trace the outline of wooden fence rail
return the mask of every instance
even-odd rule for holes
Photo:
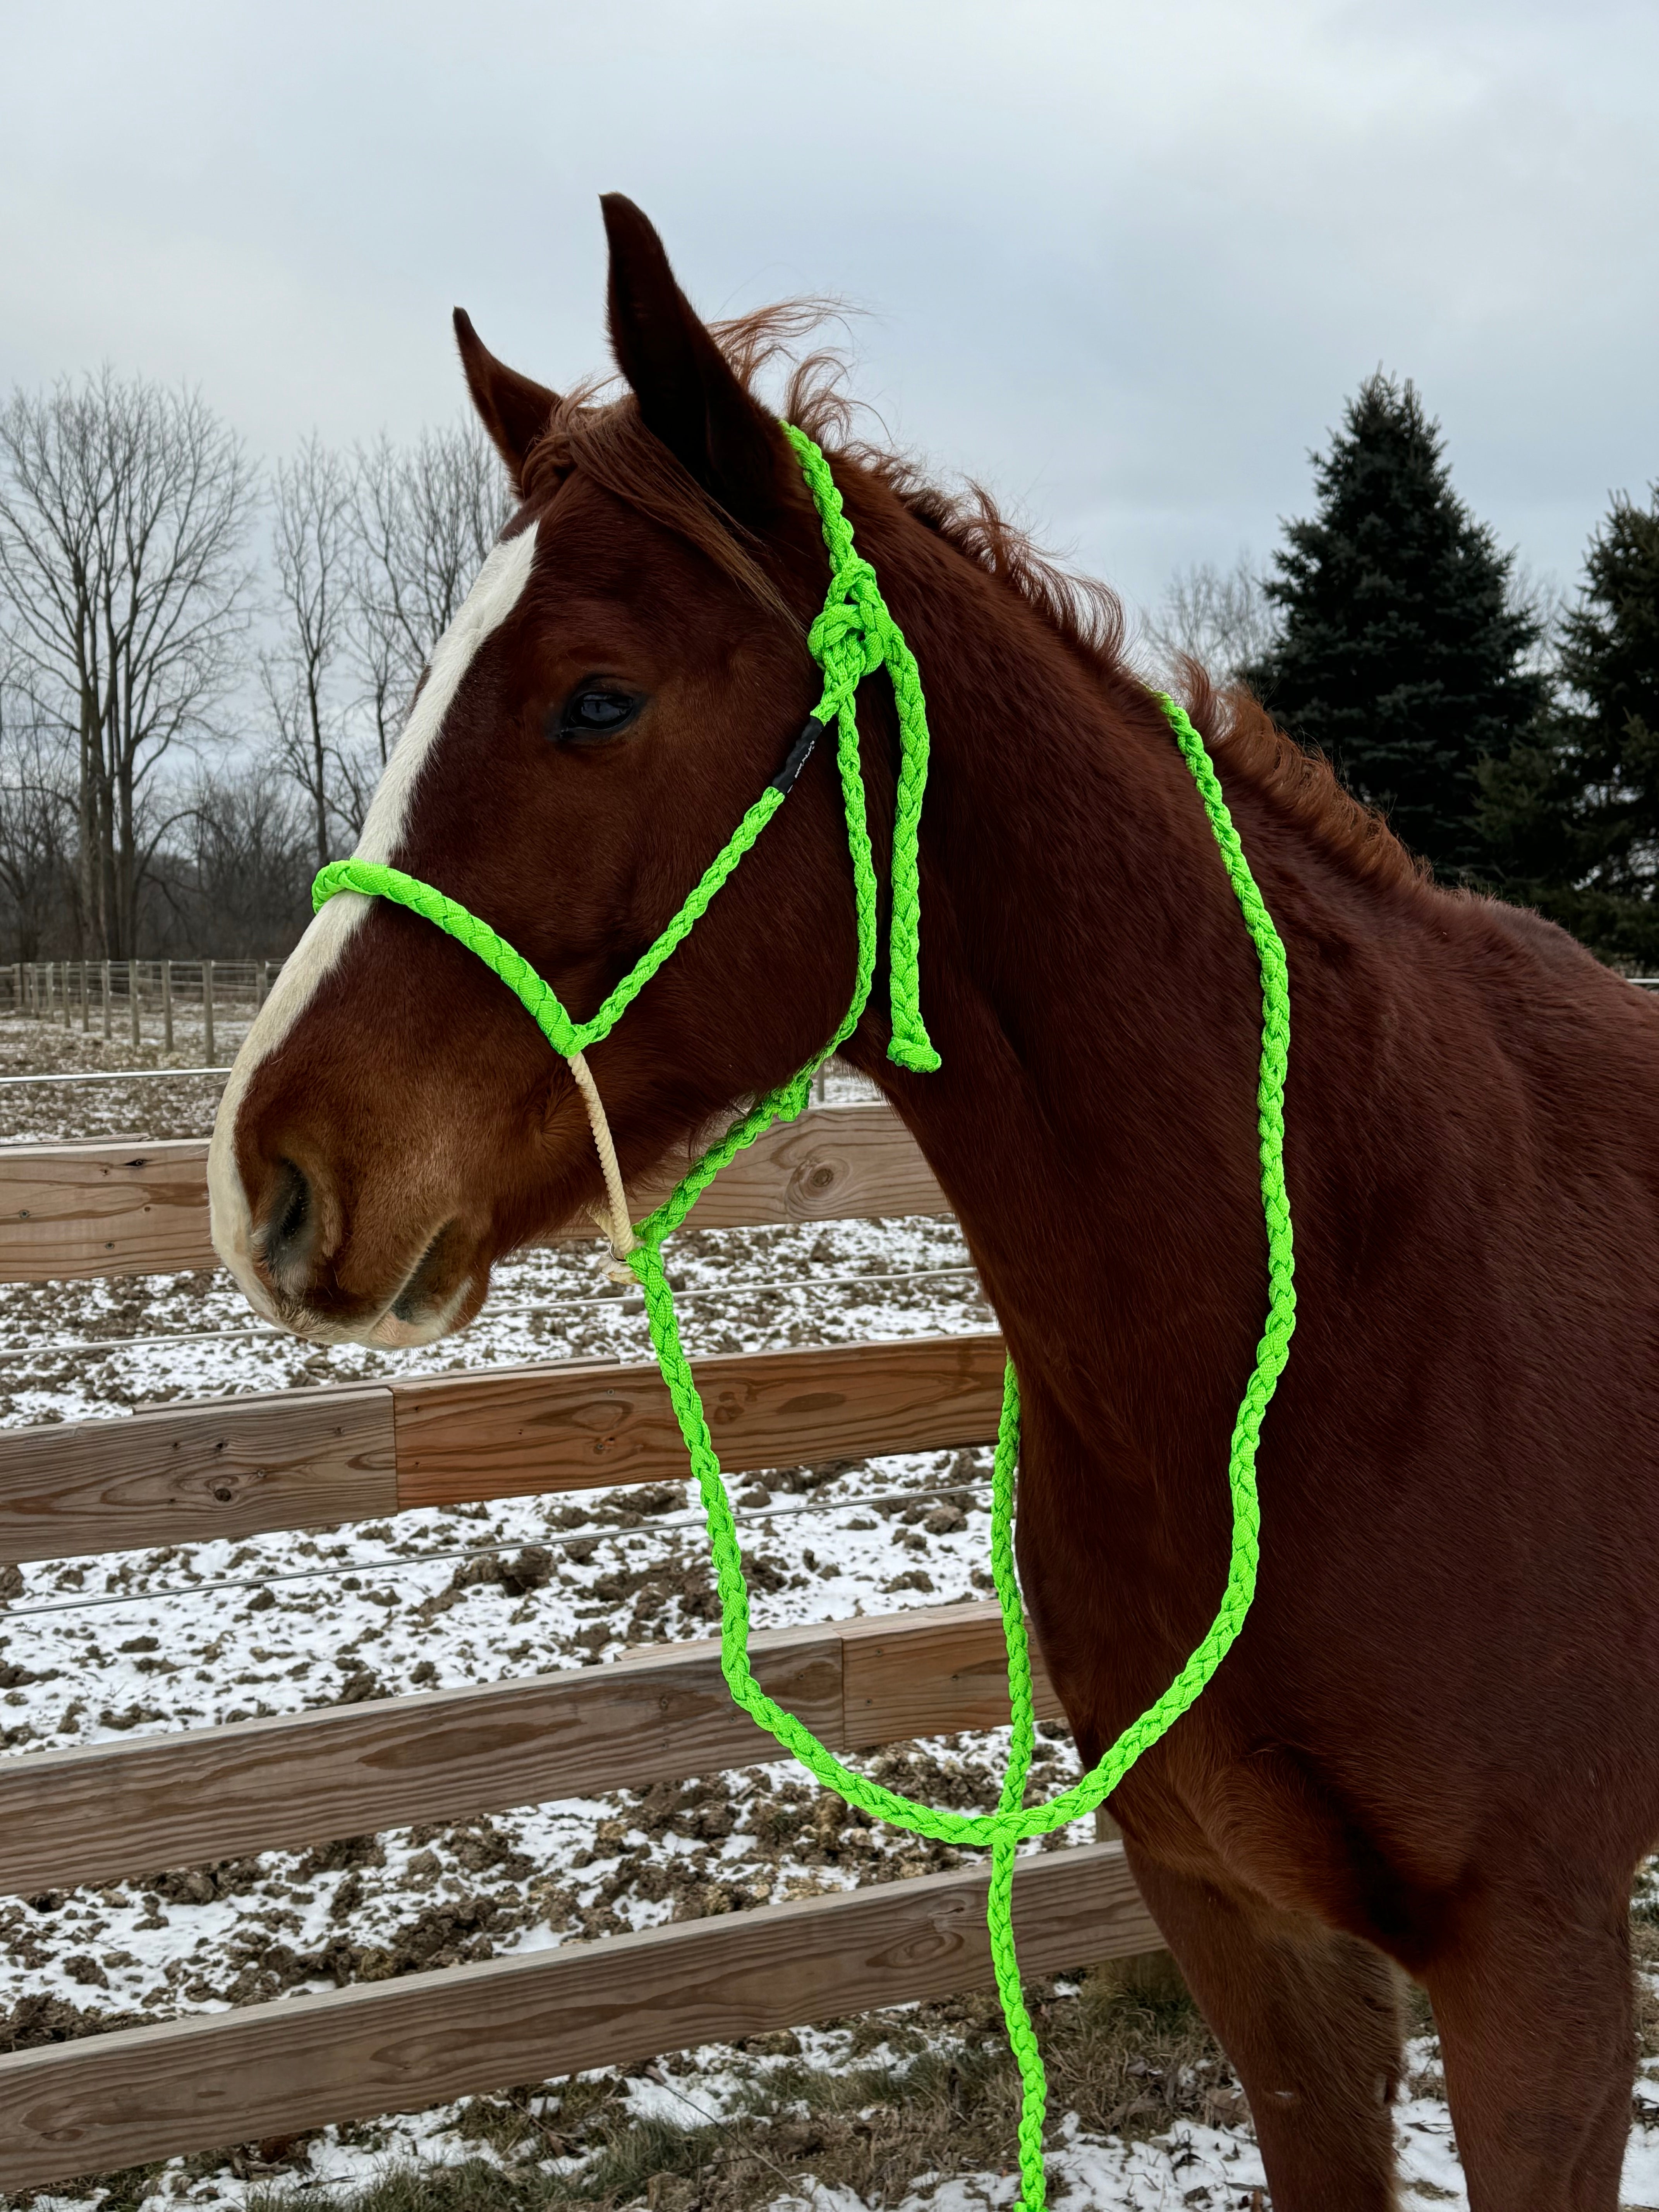
[[[830,2018],[860,2008],[947,1996],[991,1983],[984,1868],[872,1885],[858,1890],[405,1977],[91,2038],[0,2058],[0,2186],[14,2191],[87,2172],[386,2112],[411,2112],[453,2097]],[[1159,1939],[1115,1842],[1030,1856],[1017,1869],[1013,1910],[1024,1968],[1033,1976],[1156,1949]]]
[[[181,1404],[126,1418],[0,1431],[0,1562],[52,1559],[362,1521],[404,1510],[593,1486],[684,1480],[686,1458],[667,1394],[654,1364],[551,1363]],[[732,1473],[881,1453],[973,1445],[995,1438],[1004,1358],[1000,1337],[983,1333],[711,1358],[693,1362],[724,1466]]]
[[[209,1235],[205,1139],[0,1146],[0,1281],[27,1282],[198,1269],[217,1265]],[[951,1209],[908,1133],[884,1104],[818,1108],[773,1131],[733,1162],[700,1201],[693,1219],[699,1229],[816,1222],[854,1216],[943,1215]],[[586,1224],[571,1232],[571,1241],[592,1241]]]
[[[720,1670],[718,1641],[641,1648],[615,1662],[466,1689],[442,1691],[0,1760],[0,1891],[24,1894],[267,1850],[299,1847],[412,1822],[464,1819],[517,1805],[672,1780],[779,1757],[777,1747],[732,1702]],[[762,1685],[835,1749],[856,1749],[949,1730],[1006,1725],[1008,1709],[1000,1616],[994,1603],[973,1603],[757,1633],[750,1654]],[[1034,1688],[1040,1717],[1057,1717],[1060,1709],[1038,1662]]]

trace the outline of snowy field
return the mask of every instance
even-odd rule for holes
[[[283,1534],[5,1570],[0,1578],[0,1739],[6,1756],[605,1661],[632,1645],[709,1635],[718,1621],[700,1528],[683,1483],[409,1513],[322,1534]],[[293,1995],[953,1866],[957,1853],[870,1826],[782,1762],[725,1775],[192,1868],[106,1886],[0,1901],[0,2048],[18,2049],[174,2015]],[[501,1267],[485,1316],[454,1343],[400,1354],[302,1346],[258,1324],[222,1273],[0,1289],[0,1418],[9,1425],[109,1417],[177,1399],[538,1358],[649,1357],[638,1299],[606,1286],[589,1252],[525,1254]],[[759,1626],[961,1601],[986,1593],[989,1452],[960,1450],[785,1468],[737,1486]],[[672,1249],[689,1349],[704,1353],[986,1328],[992,1324],[952,1224],[919,1219],[681,1235]],[[369,2183],[395,2161],[525,2160],[524,2142],[501,2148],[495,2100],[428,2112],[12,2202],[34,2206],[243,2205],[257,2192]],[[1054,2201],[1071,2209],[1265,2205],[1249,2122],[1218,2060],[1204,2101],[1173,2124],[1091,2130],[1060,2104],[1050,2130]],[[753,2108],[768,2068],[869,2066],[872,2030],[851,2023],[784,2039],[789,2051],[711,2049],[585,2081],[611,2117],[711,2123]],[[146,1083],[0,1087],[0,1139],[205,1133],[218,1084],[189,1077]],[[1430,2033],[1413,2044],[1412,2094],[1397,2114],[1404,2168],[1418,2203],[1465,2203]],[[866,1764],[902,1790],[960,1806],[993,1802],[1004,1745],[994,1735],[893,1746]],[[0,1021],[0,1073],[131,1065],[131,1044]],[[881,2201],[956,2211],[1012,2202],[1007,2160],[966,2172],[909,2174]],[[946,2007],[881,2014],[876,2045],[900,2070],[953,2035]],[[810,2148],[779,2161],[773,2205],[858,2212],[865,2198],[815,2177]],[[1659,2128],[1635,2128],[1626,2202],[1659,2207]],[[532,2164],[579,2179],[592,2151],[540,2118]],[[1037,1754],[1045,1796],[1075,1772],[1069,1738],[1049,1725]],[[518,2117],[558,2110],[574,2088],[553,2083]],[[173,1060],[192,1067],[200,1043],[179,1024]],[[1065,1981],[1045,2001],[1079,2002]],[[239,1032],[220,1024],[222,1059]]]

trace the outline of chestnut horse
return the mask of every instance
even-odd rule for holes
[[[1221,700],[1194,673],[1192,703],[1290,961],[1294,1025],[1286,1114],[1302,1318],[1262,1444],[1261,1589],[1240,1641],[1196,1707],[1134,1768],[1111,1801],[1137,1880],[1249,2095],[1278,2212],[1366,2212],[1396,2202],[1390,2106],[1402,2065],[1395,1961],[1430,1992],[1472,2204],[1482,2212],[1613,2212],[1631,2106],[1634,2034],[1626,1908],[1634,1869],[1659,1832],[1659,1012],[1550,925],[1429,882],[1389,835],[1240,696]],[[912,1075],[888,1063],[878,991],[846,1055],[884,1089],[948,1194],[1017,1363],[1025,1402],[1018,1560],[1041,1649],[1087,1763],[1164,1687],[1210,1623],[1228,1556],[1227,1438],[1266,1304],[1255,1113],[1260,990],[1251,945],[1165,715],[1121,655],[1109,594],[1070,590],[980,501],[948,501],[896,460],[850,443],[833,398],[804,373],[790,405],[828,447],[859,541],[921,660],[934,738],[921,836],[922,1001],[943,1071]],[[803,636],[826,586],[820,530],[793,455],[750,386],[766,325],[710,333],[678,288],[655,232],[628,200],[609,198],[610,312],[622,398],[562,398],[507,368],[455,318],[469,389],[522,502],[432,661],[358,848],[439,885],[501,931],[582,1019],[655,936],[779,766],[819,690]],[[216,1243],[258,1308],[313,1337],[409,1345],[469,1322],[499,1258],[603,1196],[586,1113],[568,1073],[510,994],[455,942],[386,902],[340,896],[319,915],[253,1027],[223,1098],[210,1159]],[[855,927],[834,759],[820,746],[779,818],[592,1061],[626,1174],[644,1183],[737,1103],[789,1077],[835,1029],[853,987]],[[878,855],[894,803],[891,702],[878,675],[860,701]]]

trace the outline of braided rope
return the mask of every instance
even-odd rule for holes
[[[1046,2079],[1021,1987],[1011,1911],[1018,1846],[1092,1812],[1202,1692],[1239,1632],[1255,1590],[1261,1517],[1254,1468],[1262,1422],[1287,1356],[1296,1316],[1292,1231],[1284,1166],[1284,1095],[1289,1050],[1289,982],[1284,948],[1255,882],[1202,738],[1175,700],[1158,697],[1194,780],[1259,961],[1262,1012],[1257,1103],[1261,1194],[1268,1248],[1268,1310],[1255,1360],[1237,1411],[1227,1457],[1233,1522],[1225,1589],[1211,1627],[1164,1694],[1121,1733],[1090,1773],[1044,1805],[1024,1806],[1035,1739],[1030,1651],[1013,1559],[1012,1527],[1020,1415],[1018,1376],[1008,1362],[994,1465],[990,1562],[1005,1632],[1012,1724],[1009,1764],[994,1813],[963,1814],[921,1805],[852,1771],[761,1687],[749,1666],[749,1598],[735,1522],[699,1393],[682,1344],[661,1248],[720,1170],[773,1124],[804,1110],[813,1074],[863,1017],[878,958],[878,889],[866,808],[854,704],[858,683],[883,665],[893,683],[902,750],[894,841],[890,959],[894,1060],[918,1071],[939,1064],[920,1014],[917,838],[929,743],[918,670],[860,556],[823,453],[802,433],[785,424],[817,501],[833,570],[829,596],[808,641],[825,675],[819,720],[836,719],[838,761],[852,863],[858,946],[854,988],[845,1018],[820,1055],[735,1123],[638,1230],[625,1260],[641,1285],[653,1342],[702,1499],[721,1610],[721,1669],[733,1699],[823,1784],[870,1816],[942,1842],[991,1850],[988,1923],[995,1980],[1023,2087],[1018,2136],[1022,2212],[1042,2212]],[[783,793],[769,786],[669,926],[586,1024],[577,1024],[528,963],[490,928],[437,890],[391,867],[348,860],[321,871],[313,890],[316,906],[342,891],[387,897],[421,915],[476,954],[519,997],[555,1048],[568,1058],[604,1036],[703,911],[781,803]]]
[[[833,710],[843,738],[856,738],[854,694],[862,678],[884,665],[891,684],[901,734],[891,862],[892,911],[890,933],[890,1060],[913,1072],[933,1072],[941,1063],[921,1016],[919,979],[920,933],[919,828],[929,757],[929,735],[919,665],[884,602],[872,564],[856,551],[840,493],[823,453],[805,433],[787,422],[781,426],[797,453],[817,508],[832,572],[829,594],[808,637],[809,649],[823,671],[825,685],[817,716],[827,725]]]
[[[325,866],[313,882],[313,911],[341,891],[386,897],[434,923],[479,957],[518,996],[556,1051],[568,1060],[604,1038],[703,913],[782,802],[785,793],[769,784],[664,931],[608,995],[590,1021],[578,1024],[530,963],[485,923],[437,889],[388,866],[349,858]]]
[[[622,1261],[635,1242],[621,1169],[603,1102],[582,1052],[572,1053],[567,1063],[584,1103],[596,1147],[606,1194],[605,1206],[590,1208],[593,1218],[600,1224],[616,1261]]]

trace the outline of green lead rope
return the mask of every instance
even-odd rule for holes
[[[1030,1654],[1012,1554],[1013,1503],[1019,1438],[1019,1387],[1008,1362],[993,1474],[991,1565],[1006,1638],[1012,1727],[1009,1762],[995,1812],[975,1814],[927,1808],[854,1772],[762,1689],[749,1666],[749,1596],[734,1519],[702,1402],[680,1337],[661,1248],[720,1170],[777,1121],[793,1120],[806,1105],[812,1076],[857,1025],[869,1001],[877,958],[878,887],[866,807],[854,703],[862,678],[884,666],[893,686],[902,743],[892,859],[890,962],[893,1060],[921,1073],[939,1066],[920,1012],[918,833],[929,747],[918,666],[854,539],[825,458],[808,436],[785,423],[817,507],[833,573],[829,594],[807,642],[825,678],[817,720],[835,726],[857,916],[857,978],[847,1015],[820,1054],[737,1121],[643,1224],[627,1260],[642,1289],[651,1336],[702,1497],[720,1601],[722,1671],[735,1701],[824,1784],[871,1817],[945,1843],[991,1850],[988,1923],[995,1980],[1023,2085],[1018,2138],[1023,2212],[1042,2212],[1046,2075],[1020,1985],[1011,1910],[1017,1847],[1095,1811],[1136,1761],[1196,1701],[1238,1634],[1255,1589],[1260,1517],[1254,1465],[1263,1419],[1287,1357],[1295,1319],[1292,1232],[1284,1166],[1284,1096],[1289,1045],[1289,988],[1285,951],[1254,880],[1204,743],[1179,704],[1163,694],[1159,701],[1189,768],[1260,962],[1262,1013],[1257,1112],[1269,1274],[1267,1317],[1231,1438],[1231,1542],[1225,1589],[1211,1627],[1164,1694],[1123,1731],[1089,1774],[1045,1805],[1024,1805],[1035,1736]],[[586,1024],[576,1024],[532,965],[484,923],[437,890],[392,867],[349,860],[323,869],[313,889],[315,907],[343,890],[388,898],[419,914],[472,951],[518,996],[555,1049],[567,1057],[602,1039],[703,912],[785,799],[783,789],[769,785],[669,925]]]

